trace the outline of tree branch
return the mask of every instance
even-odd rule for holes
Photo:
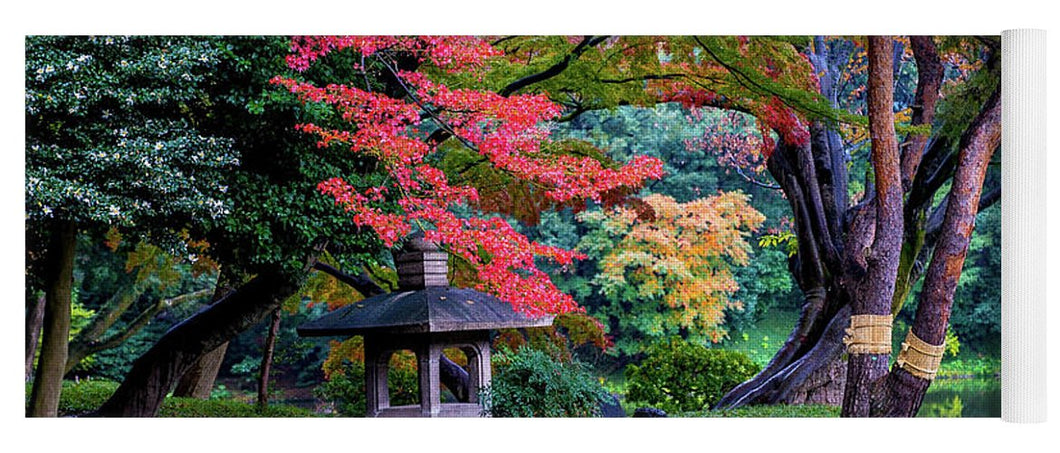
[[[686,74],[675,73],[673,74],[651,74],[633,77],[629,77],[621,79],[598,79],[599,82],[607,84],[620,84],[634,82],[642,82],[650,80],[671,80],[681,78],[689,78]]]
[[[139,283],[133,283],[118,290],[107,300],[92,319],[89,325],[82,329],[75,338],[71,341],[71,345],[83,344],[87,345],[93,343],[105,334],[131,306],[144,291],[144,286]]]
[[[385,293],[386,291],[369,277],[366,271],[362,271],[359,275],[351,275],[325,263],[318,261],[313,264],[313,269],[322,271],[359,291],[365,298]]]
[[[506,97],[524,87],[549,79],[558,75],[568,68],[571,62],[575,60],[588,49],[602,42],[608,38],[607,36],[585,36],[575,47],[571,52],[566,55],[563,59],[541,72],[529,75],[512,82],[497,92],[502,96]]]
[[[775,190],[782,190],[783,188],[779,185],[770,184],[761,182],[752,176],[746,173],[744,169],[738,164],[733,155],[729,154],[727,157],[736,173],[750,183],[763,188]]]
[[[207,296],[214,290],[209,288],[166,299],[161,299],[143,311],[122,331],[102,340],[96,341],[102,333],[91,338],[78,336],[79,340],[70,343],[69,354],[65,367],[64,373],[69,373],[85,358],[95,353],[115,348],[123,343],[150,323],[158,313],[167,308],[175,307],[188,301]]]
[[[918,82],[912,107],[911,126],[928,125],[932,124],[935,114],[935,106],[940,97],[940,89],[943,81],[944,71],[932,37],[928,36],[910,36],[910,42],[918,71]],[[909,191],[924,153],[929,134],[908,134],[900,147],[902,151],[902,182],[904,191]]]
[[[821,118],[835,119],[832,112],[815,110],[806,106],[799,107],[791,104],[785,95],[774,89],[766,86],[757,81],[742,70],[724,61],[706,44],[697,36],[693,38],[699,45],[709,56],[732,74],[737,82],[744,87],[760,93],[775,96],[781,103],[794,110],[807,112],[816,115]]]

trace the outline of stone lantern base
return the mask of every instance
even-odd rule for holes
[[[477,390],[491,383],[489,330],[467,331],[424,333],[417,334],[365,333],[364,338],[366,391],[367,395],[366,413],[367,417],[460,417],[479,416],[482,412],[479,404]],[[387,379],[389,361],[394,352],[407,349],[415,353],[418,366],[420,405],[390,407]],[[468,403],[441,403],[440,396],[441,390],[439,360],[445,348],[457,348],[464,352],[468,360],[470,383]]]

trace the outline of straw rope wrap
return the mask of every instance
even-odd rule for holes
[[[896,361],[899,366],[914,376],[922,379],[933,380],[937,374],[945,349],[945,345],[931,345],[919,338],[910,330],[902,344]]]
[[[850,327],[846,329],[846,335],[843,340],[847,348],[847,352],[851,354],[890,354],[891,348],[892,315],[870,315],[852,315],[850,321]]]

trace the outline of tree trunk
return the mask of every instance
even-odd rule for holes
[[[1000,92],[995,92],[973,124],[972,133],[963,137],[958,159],[960,164],[953,179],[939,241],[924,279],[923,288],[911,332],[929,345],[943,345],[954,296],[974,227],[979,205],[979,197],[989,162],[1000,141],[1001,125],[1001,109]],[[932,380],[914,376],[896,364],[888,378],[880,406],[881,416],[914,417]]]
[[[174,396],[197,398],[205,400],[209,398],[214,386],[215,381],[225,356],[228,345],[228,341],[202,355],[189,370],[182,375],[174,391]],[[237,277],[226,274],[225,269],[220,270],[213,295],[210,301],[211,305],[215,303],[232,292],[234,286],[238,281]]]
[[[143,417],[156,416],[165,396],[174,386],[179,378],[206,352],[214,349],[260,321],[300,288],[304,275],[291,275],[287,273],[260,273],[250,281],[212,305],[173,327],[149,350],[134,362],[132,369],[110,399],[103,404],[95,415],[104,416],[134,416]]]
[[[953,172],[982,170],[990,160],[987,151],[971,152],[971,147],[993,150],[997,145],[990,130],[999,126],[990,100],[965,130],[959,148],[942,137],[922,133],[906,135],[904,143],[897,147],[893,116],[893,41],[888,37],[869,38],[869,130],[872,143],[872,174],[866,176],[863,199],[851,207],[846,197],[846,152],[833,130],[835,125],[811,123],[809,152],[792,144],[779,143],[767,161],[767,169],[781,187],[791,206],[799,250],[788,262],[794,280],[805,295],[801,316],[786,342],[762,372],[725,395],[716,408],[755,404],[820,402],[833,404],[840,391],[843,395],[843,416],[914,416],[928,384],[899,368],[888,373],[889,347],[863,348],[843,365],[843,333],[852,314],[886,317],[898,311],[910,288],[917,282],[941,237],[964,234],[941,226],[952,197],[981,207],[997,201],[997,191],[981,196],[982,183],[961,192],[954,190],[933,209],[938,194],[953,177],[953,187],[958,186]],[[931,37],[911,37],[911,46],[918,65],[918,86],[913,104],[912,125],[932,125],[943,71]],[[921,303],[931,296],[940,299],[926,304],[933,312],[918,313],[914,323],[922,323],[930,341],[942,341],[953,296],[948,286],[960,276],[959,266],[955,266],[956,251],[968,249],[966,242],[948,245],[952,253],[932,256],[929,265],[947,268],[945,284],[925,283]],[[830,47],[823,38],[815,38],[808,57],[820,79],[821,94],[830,101],[835,98],[836,64],[846,64],[846,55],[829,55]],[[938,285],[948,289],[928,297],[927,290]],[[993,53],[984,70],[997,71]]]
[[[929,125],[933,122],[936,104],[940,98],[940,90],[944,76],[944,68],[941,62],[932,37],[928,36],[910,36],[910,43],[916,63],[918,75],[918,79],[915,97],[917,101],[911,107],[911,126]],[[912,187],[913,180],[922,159],[930,134],[910,134],[901,147],[902,151],[902,182],[904,191],[909,191]]]
[[[25,361],[25,381],[30,382],[33,375],[33,366],[43,324],[44,318],[44,310],[46,298],[43,293],[38,296],[27,295]]]
[[[759,404],[807,404],[822,401],[833,401],[836,405],[841,400],[845,371],[836,371],[837,367],[841,369],[846,365],[841,361],[843,332],[849,323],[850,308],[847,304],[835,314],[806,351],[785,359],[782,351],[777,354],[772,362],[756,376],[728,393],[715,405],[714,409],[726,409]],[[781,349],[799,343],[797,329]]]
[[[183,374],[173,392],[173,396],[194,398],[204,400],[209,399],[226,353],[229,342],[225,342],[213,350],[202,355],[187,372]]]
[[[850,311],[839,312],[849,303],[849,293],[836,282],[841,270],[836,266],[843,249],[845,217],[849,204],[847,163],[850,159],[838,133],[829,125],[818,121],[810,124],[811,141],[809,149],[778,148],[769,160],[767,168],[782,188],[791,206],[799,242],[799,252],[789,263],[793,278],[805,296],[799,319],[788,338],[764,369],[750,380],[736,387],[722,398],[716,408],[730,408],[748,404],[838,404],[842,397],[845,379],[845,362],[841,360],[842,352],[841,331],[846,328]],[[838,86],[842,69],[849,57],[851,49],[832,49],[821,35],[813,40],[807,56],[819,78],[820,93],[833,108],[838,108]]]
[[[846,377],[847,363],[842,358],[842,345],[839,341],[834,346],[831,357],[813,371],[806,377],[805,381],[793,389],[790,395],[782,404],[815,405],[840,406],[844,395],[844,388]]]
[[[903,202],[899,150],[894,128],[893,97],[893,38],[886,36],[870,36],[868,47],[869,72],[868,77],[868,105],[872,160],[876,186],[875,203],[875,225],[871,247],[866,252],[867,272],[857,280],[856,295],[853,300],[852,315],[890,316],[902,242],[903,222]],[[870,415],[872,399],[871,389],[886,375],[890,353],[849,353],[846,387],[841,417],[865,417]]]
[[[265,341],[262,360],[260,368],[260,373],[258,387],[258,394],[257,405],[259,409],[265,409],[268,404],[268,387],[276,337],[279,329],[281,317],[281,313],[279,307],[272,313],[270,326]]]
[[[42,340],[36,373],[33,383],[27,416],[36,417],[57,417],[64,367],[67,359],[70,323],[74,257],[76,252],[76,229],[72,222],[61,221],[54,226],[45,261],[45,300]]]

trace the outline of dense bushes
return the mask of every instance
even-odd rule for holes
[[[69,381],[63,381],[62,390],[59,404],[58,413],[61,416],[81,415],[93,411],[103,404],[113,393],[118,388],[118,383],[110,380],[92,379],[91,380]]]
[[[658,343],[650,347],[646,358],[638,365],[631,365],[626,368],[627,390],[627,401],[651,406],[673,413],[706,409],[716,403],[724,393],[751,377],[761,369],[745,354],[735,351],[715,349],[677,339],[672,339],[666,342]]]
[[[253,404],[232,400],[203,400],[192,398],[172,397],[165,400],[159,412],[159,417],[223,417],[227,418],[236,417],[309,417],[317,416],[314,412],[296,407],[291,406],[271,404],[262,411]]]
[[[271,405],[262,412],[253,404],[232,400],[202,400],[191,398],[178,398],[170,397],[165,400],[159,412],[159,417],[306,417],[315,416],[314,412],[290,406]],[[59,416],[79,416],[86,415],[98,408],[111,396],[118,386],[118,382],[102,379],[64,381],[58,412]],[[29,392],[27,384],[27,402]]]
[[[491,385],[481,390],[480,395],[485,413],[495,417],[584,417],[600,415],[600,401],[608,395],[596,378],[588,373],[578,361],[559,362],[540,350],[524,347],[514,352],[502,352],[494,357],[495,367]]]

